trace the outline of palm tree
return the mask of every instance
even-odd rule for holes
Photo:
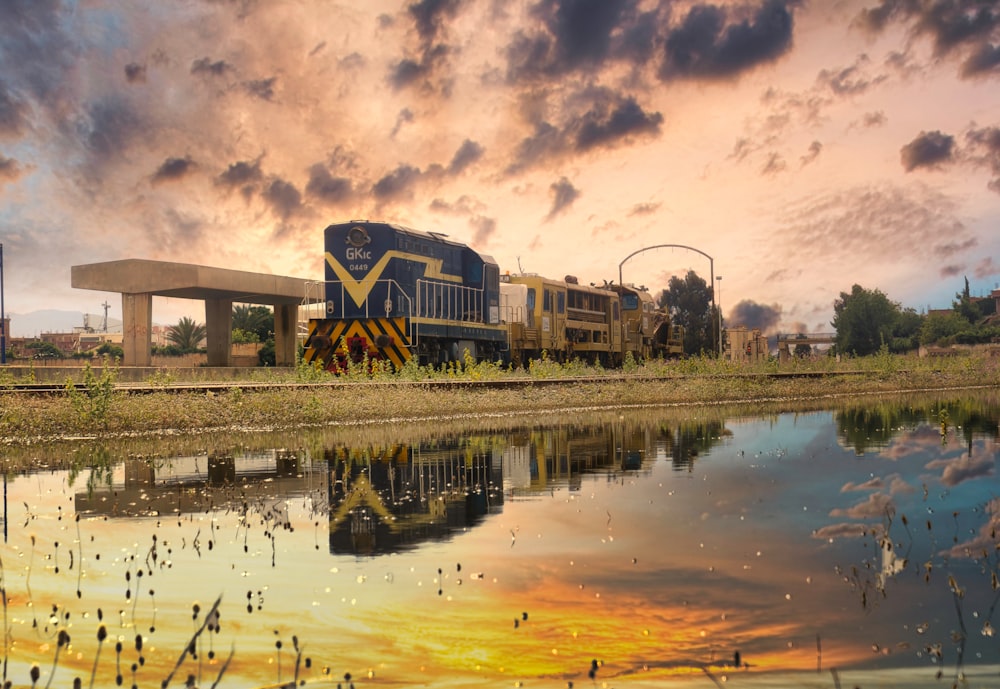
[[[196,323],[193,319],[185,316],[181,318],[176,325],[169,326],[166,336],[169,341],[180,349],[185,352],[190,352],[197,351],[206,335],[206,325]]]
[[[272,336],[274,327],[274,314],[270,309],[264,306],[253,306],[240,304],[233,307],[232,322],[233,331],[239,329],[246,333],[255,333],[262,343]]]

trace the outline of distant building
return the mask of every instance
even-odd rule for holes
[[[770,353],[766,337],[762,335],[760,328],[749,329],[745,326],[741,325],[733,327],[726,328],[726,349],[723,357],[731,361],[752,362],[766,360]]]

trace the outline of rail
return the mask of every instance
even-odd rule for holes
[[[857,370],[840,371],[809,371],[711,374],[683,373],[668,375],[655,375],[616,373],[592,376],[577,376],[558,378],[541,378],[524,375],[501,379],[484,380],[464,379],[438,379],[385,381],[364,379],[360,381],[331,376],[329,381],[317,382],[275,382],[229,381],[156,384],[140,383],[115,383],[115,392],[140,395],[157,393],[180,394],[187,393],[206,394],[237,389],[245,392],[362,386],[390,388],[406,387],[423,388],[518,388],[629,381],[650,382],[695,379],[721,380],[726,379],[795,379],[848,377],[870,375],[869,371]],[[68,386],[86,393],[89,387],[85,384],[31,383],[22,384],[15,382],[0,387],[0,398],[4,395],[66,395]]]

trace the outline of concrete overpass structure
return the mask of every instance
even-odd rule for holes
[[[159,296],[203,300],[205,304],[207,349],[207,365],[212,366],[231,366],[232,322],[232,308],[234,303],[269,305],[274,308],[276,366],[292,366],[295,362],[298,308],[305,298],[307,283],[314,282],[303,279],[179,263],[137,259],[115,261],[71,266],[71,286],[77,288],[120,293],[122,297],[124,365],[133,366],[147,366],[151,365],[152,296]]]

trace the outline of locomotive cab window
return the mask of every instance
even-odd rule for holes
[[[634,294],[624,294],[622,297],[622,309],[628,311],[637,309],[639,304],[638,295]]]
[[[483,264],[477,261],[469,261],[467,264],[466,282],[477,285],[481,284],[483,279]]]

